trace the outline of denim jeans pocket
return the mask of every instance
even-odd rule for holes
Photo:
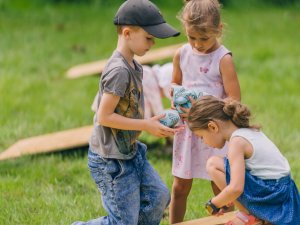
[[[109,174],[112,181],[116,180],[117,179],[122,175],[124,171],[124,167],[122,161],[123,160],[111,159],[110,159],[107,164],[106,170],[107,172],[107,174]]]

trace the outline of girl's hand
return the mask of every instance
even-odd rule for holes
[[[172,109],[176,110],[176,106],[175,108],[173,98],[174,91],[174,87],[172,85],[169,90],[169,92],[171,99],[171,109]]]
[[[171,109],[177,110],[176,109],[176,107],[175,107],[173,99],[171,101]]]
[[[180,115],[183,120],[186,121],[190,110],[190,108],[186,108],[180,107],[180,109],[185,113],[181,113]],[[192,104],[193,105],[195,101],[191,96],[188,96],[189,99]]]
[[[169,90],[169,95],[170,93],[171,98],[173,98],[174,88],[171,86]]]
[[[231,202],[222,207],[226,209],[227,208],[233,207],[235,205],[233,204],[235,203]]]
[[[216,216],[220,216],[224,214],[224,209],[222,208],[214,215]]]
[[[231,207],[235,206],[234,205],[234,204],[235,203],[231,202],[222,207],[221,208],[216,215],[216,216],[220,216],[224,214],[225,212],[229,212],[227,210]]]
[[[186,121],[187,120],[188,114],[190,110],[190,108],[186,108],[180,107],[180,109],[185,113],[181,113],[180,116],[182,119],[182,120]]]
[[[183,130],[185,128],[181,126],[174,128],[170,128],[160,123],[159,120],[165,117],[165,113],[161,115],[155,116],[149,119],[146,119],[146,126],[145,131],[149,132],[149,133],[158,137],[167,137],[173,135],[177,132],[179,132]]]
[[[190,96],[189,95],[189,99],[193,106],[193,104],[194,104],[196,100]]]

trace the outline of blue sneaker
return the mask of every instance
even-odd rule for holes
[[[169,127],[173,128],[178,122],[180,118],[179,114],[176,110],[170,109],[164,111],[164,114],[166,114],[164,118],[160,119],[160,123],[161,123],[166,126]]]

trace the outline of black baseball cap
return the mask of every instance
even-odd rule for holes
[[[127,0],[121,5],[114,18],[114,25],[130,25],[139,26],[143,28],[147,32],[157,38],[165,38],[177,36],[181,33],[178,31],[168,24],[167,24],[159,10],[158,7],[148,0]]]

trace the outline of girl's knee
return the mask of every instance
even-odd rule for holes
[[[185,181],[187,182],[182,181],[178,182],[174,182],[172,188],[172,195],[174,195],[174,197],[184,197],[188,196],[189,193],[191,189],[191,181],[189,180]]]
[[[206,165],[206,169],[209,175],[210,175],[216,171],[217,170],[219,170],[223,168],[223,159],[221,157],[217,156],[214,156],[210,157],[207,161]]]

